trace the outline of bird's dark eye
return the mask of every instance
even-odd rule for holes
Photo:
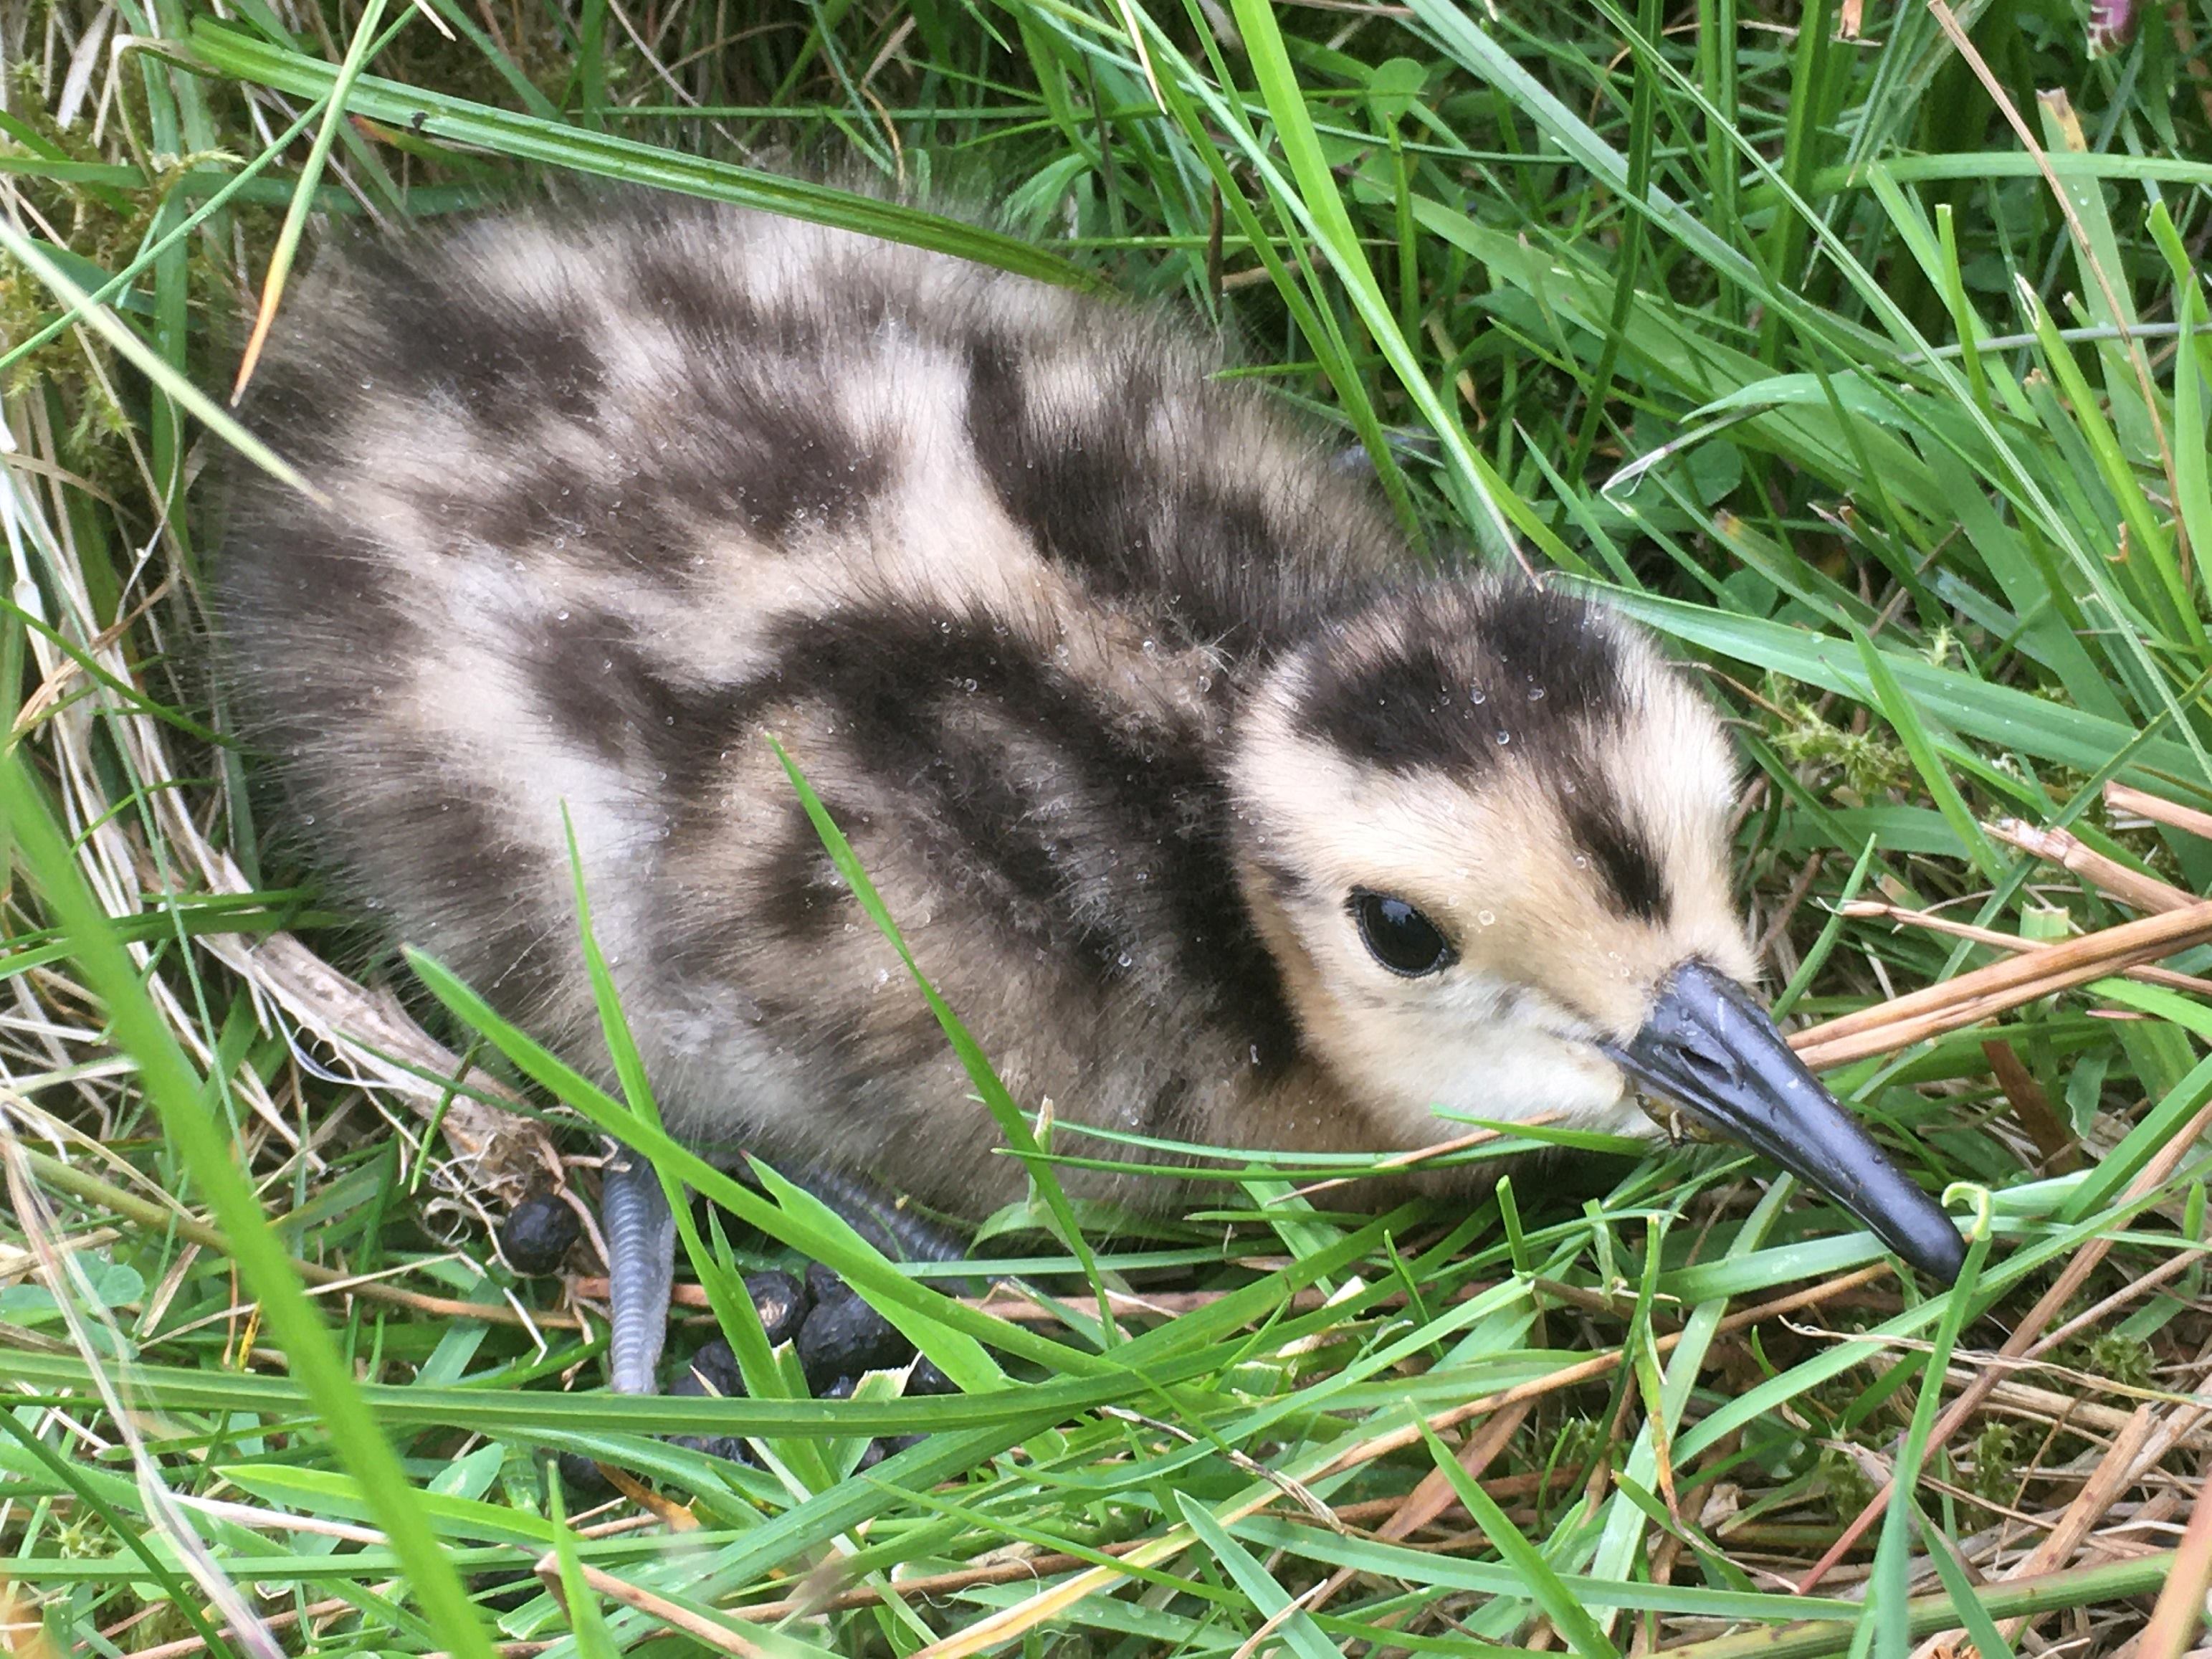
[[[1378,963],[1391,972],[1406,977],[1421,977],[1441,971],[1457,959],[1457,954],[1438,928],[1424,914],[1402,899],[1366,890],[1354,891],[1349,904],[1367,948]]]

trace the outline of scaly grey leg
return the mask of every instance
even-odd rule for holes
[[[675,1218],[659,1178],[648,1159],[629,1150],[613,1146],[603,1175],[602,1225],[609,1257],[611,1322],[609,1372],[613,1391],[648,1395],[657,1392],[657,1372],[670,1315],[677,1234]]]

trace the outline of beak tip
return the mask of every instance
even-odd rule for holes
[[[1919,1273],[1948,1287],[1957,1281],[1967,1249],[1954,1221],[1933,1198],[1895,1166],[1804,1065],[1742,987],[1701,959],[1692,958],[1673,972],[1644,1027],[1629,1042],[1607,1050],[1638,1087],[1653,1087],[1830,1194]]]
[[[1930,1225],[1911,1239],[1893,1242],[1893,1247],[1909,1265],[1947,1289],[1955,1284],[1963,1267],[1968,1249],[1966,1240],[1939,1209],[1936,1213],[1943,1222],[1940,1227]]]

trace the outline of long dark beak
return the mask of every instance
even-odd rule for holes
[[[1679,1106],[1827,1193],[1912,1267],[1948,1285],[1955,1280],[1966,1251],[1961,1236],[1940,1206],[1890,1163],[1863,1129],[1790,1050],[1764,1010],[1740,985],[1702,961],[1691,960],[1672,972],[1645,1026],[1625,1046],[1607,1045],[1607,1052],[1640,1087]]]

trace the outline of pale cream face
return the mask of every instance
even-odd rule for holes
[[[1641,636],[1608,617],[1531,671],[1490,658],[1474,642],[1489,589],[1375,626],[1358,625],[1286,663],[1245,712],[1235,770],[1241,878],[1285,980],[1309,1050],[1374,1119],[1369,1144],[1422,1146],[1456,1133],[1436,1111],[1638,1133],[1651,1127],[1598,1042],[1625,1042],[1643,1025],[1668,975],[1693,957],[1747,981],[1754,963],[1730,893],[1726,831],[1735,771],[1715,714]],[[1448,959],[1431,971],[1393,971],[1372,944],[1375,897],[1410,904],[1440,937]],[[1379,928],[1385,953],[1430,937],[1416,924],[1395,932]],[[1573,708],[1545,708],[1539,686]]]

